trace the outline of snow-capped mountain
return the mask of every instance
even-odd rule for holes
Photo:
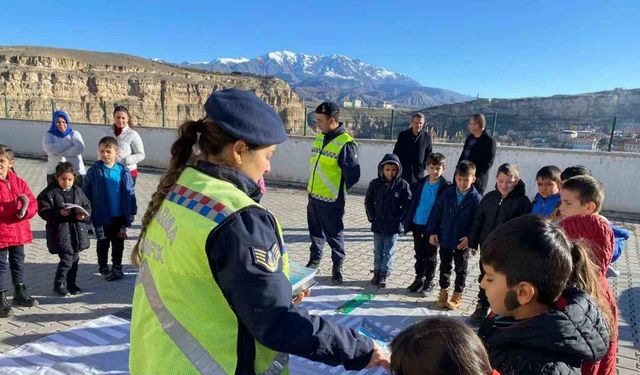
[[[229,73],[238,72],[275,76],[288,82],[304,101],[315,101],[332,100],[336,101],[360,99],[368,105],[380,105],[385,101],[404,107],[417,107],[422,108],[435,105],[459,102],[472,99],[471,97],[443,89],[425,87],[407,75],[393,72],[381,67],[365,63],[360,60],[337,54],[326,56],[313,56],[284,50],[271,52],[251,59],[245,57],[235,58],[217,58],[207,63],[197,62],[185,62],[180,65],[206,70]]]

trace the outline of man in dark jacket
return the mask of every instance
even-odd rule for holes
[[[516,217],[530,213],[532,205],[527,195],[524,182],[520,180],[518,167],[514,164],[504,163],[498,169],[496,180],[496,189],[484,196],[477,209],[469,237],[469,248],[478,250],[479,246],[481,250],[485,240],[494,229],[504,223]],[[484,289],[480,288],[477,307],[471,317],[472,322],[480,322],[487,316],[489,305]],[[481,282],[484,275],[484,268],[480,262],[480,275],[477,282]]]
[[[487,134],[486,129],[486,120],[483,114],[475,114],[470,117],[468,124],[468,128],[470,135],[466,138],[463,149],[458,162],[465,160],[473,162],[476,166],[476,179],[475,186],[480,194],[484,194],[489,178],[488,173],[494,162],[496,150],[496,144],[492,137]]]
[[[411,118],[411,123],[410,128],[399,133],[398,138],[393,150],[393,154],[397,155],[403,167],[402,178],[408,182],[412,187],[416,184],[418,180],[426,175],[426,161],[432,151],[432,142],[431,137],[424,127],[425,123],[425,116],[421,113],[415,113]]]
[[[411,199],[411,191],[408,183],[400,177],[403,168],[397,156],[393,154],[386,154],[378,166],[378,177],[370,182],[365,199],[366,216],[371,224],[371,230],[374,234],[374,274],[371,284],[384,288],[386,284],[386,278],[391,274],[392,258],[395,250],[398,234],[404,232],[402,223]]]

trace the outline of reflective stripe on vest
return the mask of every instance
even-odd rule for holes
[[[213,178],[193,168],[187,168],[173,187],[147,227],[146,235],[140,241],[141,264],[134,294],[131,338],[130,367],[132,374],[161,373],[179,368],[186,373],[224,374],[228,372],[233,373],[237,367],[237,318],[222,293],[211,272],[206,254],[203,250],[210,233],[230,215],[248,206],[261,207],[243,192],[230,183]],[[254,340],[256,351],[254,364],[256,373],[268,375],[286,373],[289,356],[269,349]],[[281,251],[282,271],[288,278],[288,255],[283,239],[281,226],[276,218],[277,236]],[[192,303],[199,298],[210,302],[205,305]],[[218,307],[211,309],[211,303]]]
[[[337,200],[341,187],[346,194],[346,186],[341,186],[342,176],[342,172],[338,162],[338,158],[341,151],[345,144],[355,141],[348,133],[342,133],[325,145],[323,146],[325,135],[321,133],[317,134],[312,144],[312,155],[310,161],[310,176],[307,188],[309,195],[316,199],[328,202],[334,202]]]
[[[139,272],[136,280],[136,284],[141,283],[143,287],[148,301],[152,309],[160,322],[163,329],[185,356],[201,374],[207,374],[224,375],[225,371],[221,367],[216,361],[182,325],[179,321],[177,321],[164,304],[159,294],[148,265],[147,261],[143,261],[140,265]]]

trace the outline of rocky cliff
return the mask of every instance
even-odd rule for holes
[[[543,116],[551,118],[576,117],[604,117],[608,116],[631,117],[640,117],[640,89],[616,89],[608,91],[575,95],[556,95],[548,97],[537,97],[513,99],[481,99],[460,103],[444,105],[427,108],[423,112],[433,115],[443,113],[450,115],[467,115],[477,112],[496,112],[500,115],[517,115],[530,118]]]
[[[63,109],[69,112],[73,122],[86,123],[111,123],[113,106],[117,103],[127,105],[136,125],[176,127],[187,119],[197,119],[203,115],[202,105],[213,90],[235,87],[254,91],[262,99],[274,107],[283,119],[289,132],[300,132],[304,118],[303,103],[286,82],[279,79],[246,75],[206,73],[160,63],[128,55],[109,53],[35,47],[0,47],[0,96],[0,117],[51,120],[52,109]]]

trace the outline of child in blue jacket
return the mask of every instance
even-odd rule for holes
[[[536,181],[538,192],[534,198],[532,204],[532,213],[553,220],[558,220],[558,208],[560,204],[560,195],[559,191],[561,183],[561,170],[556,166],[551,165],[542,167],[536,174]]]
[[[467,274],[469,253],[468,248],[468,239],[475,213],[481,199],[480,195],[474,186],[476,167],[472,161],[461,161],[455,169],[455,186],[448,187],[437,200],[429,218],[426,229],[431,245],[439,245],[440,263],[440,292],[436,305],[441,308],[456,309],[460,307]],[[455,275],[454,292],[450,300],[448,300],[448,289],[450,285],[450,279],[453,262],[455,266]]]
[[[401,178],[402,168],[398,157],[393,154],[386,154],[378,166],[378,177],[370,182],[365,199],[366,216],[371,224],[371,229],[374,234],[374,275],[370,283],[382,288],[386,287],[386,280],[391,272],[392,260],[396,245],[398,234],[403,232],[403,220],[408,208],[411,198],[411,190],[408,182]]]
[[[91,220],[95,228],[95,233],[97,240],[97,251],[99,272],[108,282],[124,278],[122,267],[122,257],[124,249],[124,241],[126,237],[126,228],[130,227],[137,210],[134,186],[130,172],[126,167],[116,161],[118,150],[118,144],[116,138],[108,136],[101,139],[98,146],[99,160],[89,169],[84,179],[82,189],[90,201],[92,209]],[[110,244],[112,248],[112,270],[108,269],[108,255]]]
[[[437,266],[437,247],[430,244],[425,230],[428,219],[438,197],[450,184],[443,175],[446,169],[446,157],[440,153],[433,153],[428,156],[426,164],[425,177],[419,179],[412,191],[412,200],[403,224],[406,233],[411,231],[413,235],[415,258],[415,279],[407,289],[411,292],[416,292],[422,297],[428,296],[432,291],[434,286],[433,282]]]

